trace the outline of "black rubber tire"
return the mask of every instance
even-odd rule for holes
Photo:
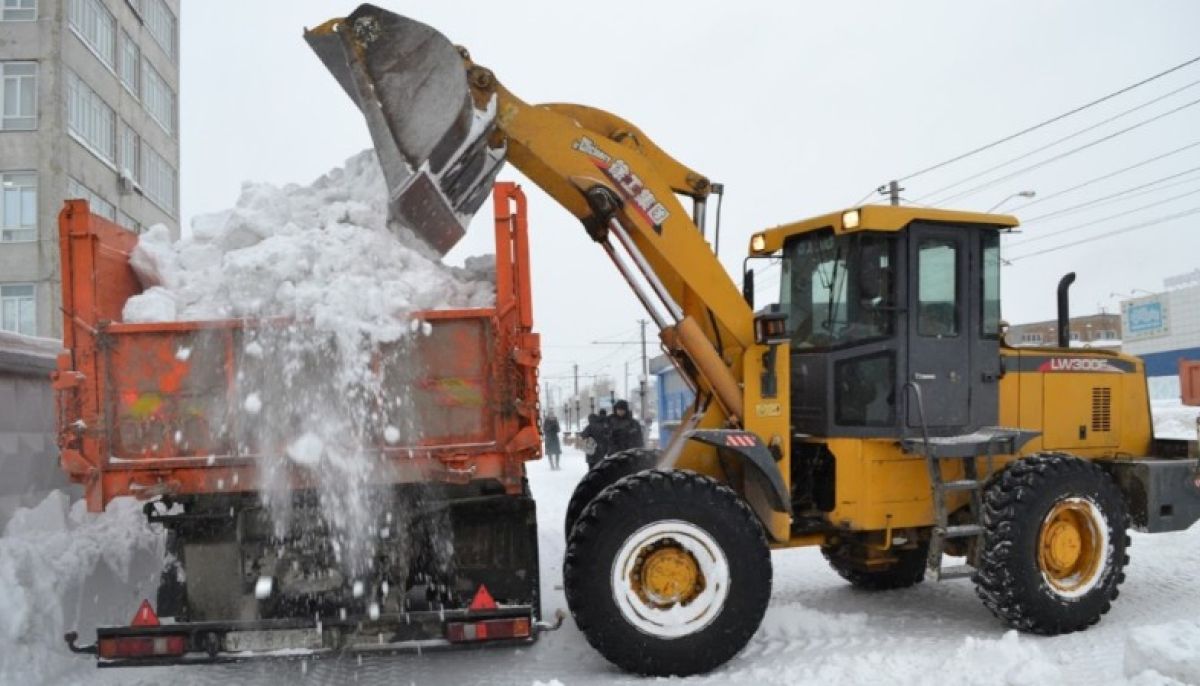
[[[646,448],[635,448],[615,453],[607,456],[587,473],[576,486],[567,507],[564,526],[564,538],[569,540],[575,523],[588,504],[603,490],[623,477],[655,467],[660,456],[660,451]]]
[[[992,613],[1018,630],[1045,635],[1054,635],[1083,630],[1096,623],[1110,608],[1125,577],[1124,568],[1129,562],[1127,551],[1130,541],[1127,533],[1128,517],[1123,496],[1109,475],[1092,462],[1065,454],[1038,454],[1015,461],[991,479],[984,493],[983,525],[985,529],[975,580],[977,594]],[[1053,505],[1066,498],[1087,498],[1107,521],[1109,552],[1099,572],[1100,578],[1094,587],[1077,597],[1069,598],[1056,592],[1044,579],[1037,558],[1041,526]]]
[[[893,551],[897,560],[888,566],[871,570],[866,570],[855,564],[842,547],[822,547],[822,553],[829,564],[840,576],[857,588],[870,591],[881,591],[907,588],[924,581],[928,547],[926,543],[910,550],[902,549]]]
[[[748,505],[730,488],[706,476],[687,471],[654,469],[627,476],[605,490],[586,507],[569,541],[564,566],[564,583],[567,602],[577,625],[592,646],[612,663],[627,671],[655,676],[700,674],[716,668],[740,652],[759,627],[771,594],[772,567],[769,549],[761,525]],[[681,520],[709,534],[726,557],[729,567],[728,596],[709,624],[691,634],[673,638],[657,637],[640,630],[624,618],[615,598],[611,570],[625,541],[644,527],[663,520]]]

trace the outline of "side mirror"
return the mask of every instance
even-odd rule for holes
[[[755,297],[755,275],[753,269],[748,269],[744,271],[743,278],[742,291],[743,297],[749,306],[753,309]]]
[[[789,338],[787,330],[787,316],[776,303],[755,313],[754,322],[755,342],[760,345],[776,345],[788,342]]]

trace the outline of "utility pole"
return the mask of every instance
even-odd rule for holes
[[[901,188],[897,180],[891,180],[886,187],[890,203],[893,206],[900,206],[900,192],[906,189]],[[880,191],[882,192],[883,188],[881,187]]]
[[[575,421],[574,427],[577,431],[579,428],[579,416],[580,412],[579,395],[579,367],[577,363],[573,364],[574,386]]]
[[[640,385],[641,419],[644,426],[648,423],[647,393],[648,373],[648,365],[646,333],[647,319],[640,320],[642,369],[640,380]]]

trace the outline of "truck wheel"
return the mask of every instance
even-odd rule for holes
[[[1112,480],[1097,464],[1064,454],[1041,454],[1017,460],[992,479],[984,494],[983,525],[985,529],[976,578],[976,592],[993,614],[1020,630],[1049,636],[1081,630],[1097,622],[1117,596],[1128,559],[1127,513],[1122,495]]]
[[[841,547],[823,547],[821,552],[835,572],[854,586],[865,590],[878,591],[907,588],[924,581],[928,548],[928,544],[922,544],[914,549],[896,549],[891,552],[897,559],[888,565],[869,569],[860,564]]]
[[[591,645],[611,662],[628,671],[657,676],[704,673],[726,662],[742,649],[760,625],[771,592],[772,570],[768,546],[761,526],[752,511],[733,490],[708,477],[686,471],[655,469],[628,476],[604,490],[584,511],[570,538],[564,566],[566,600],[577,624]]]
[[[661,451],[644,448],[634,448],[609,455],[588,472],[575,488],[567,508],[564,527],[564,537],[569,540],[573,528],[581,513],[600,492],[623,477],[652,468],[656,465]]]

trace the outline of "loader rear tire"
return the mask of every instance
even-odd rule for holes
[[[892,554],[896,557],[896,561],[886,566],[873,569],[866,569],[859,564],[840,547],[822,548],[823,555],[835,572],[857,588],[870,591],[880,591],[907,588],[924,581],[928,548],[926,543],[914,549],[907,550],[903,549],[894,550]]]
[[[1064,454],[1039,454],[1015,461],[991,480],[985,491],[982,523],[985,529],[975,577],[977,593],[991,612],[1018,630],[1052,636],[1082,630],[1098,622],[1117,596],[1128,559],[1127,511],[1122,494],[1108,474],[1092,462]]]
[[[585,509],[571,535],[564,564],[566,600],[578,627],[591,645],[612,663],[627,671],[654,676],[701,674],[716,668],[740,652],[759,627],[771,593],[772,571],[770,554],[761,524],[746,503],[730,488],[706,476],[687,471],[654,469],[627,476],[604,490]]]
[[[584,476],[577,485],[568,504],[564,526],[564,537],[569,540],[573,527],[583,511],[598,494],[606,488],[626,476],[652,468],[656,465],[661,453],[657,450],[644,448],[634,448],[609,455],[604,458]]]

